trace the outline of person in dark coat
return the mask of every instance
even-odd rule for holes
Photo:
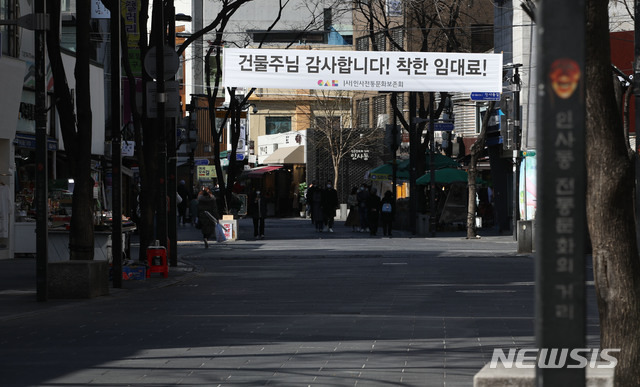
[[[360,232],[365,232],[368,227],[368,217],[367,219],[368,212],[367,205],[367,201],[369,194],[369,190],[365,184],[362,184],[358,190],[356,196],[358,204],[358,212],[359,216]]]
[[[367,200],[367,215],[369,227],[370,235],[372,236],[376,236],[378,227],[379,219],[379,213],[381,206],[381,202],[380,198],[377,194],[376,188],[371,188]]]
[[[391,237],[392,235],[392,222],[394,218],[395,210],[395,201],[393,197],[393,193],[390,191],[386,191],[382,200],[381,199],[380,214],[383,231],[383,235]]]
[[[178,212],[178,224],[185,225],[186,211],[189,206],[189,204],[191,197],[189,190],[187,189],[185,181],[182,179],[177,187],[177,192],[180,196],[182,200],[177,206]],[[195,216],[195,214],[190,214],[191,217]]]
[[[324,226],[323,199],[324,194],[322,189],[318,186],[314,180],[308,190],[307,195],[307,200],[310,206],[310,210],[312,222],[316,228],[316,232],[321,232]]]
[[[265,219],[267,212],[267,200],[261,195],[261,191],[257,190],[255,194],[250,201],[249,206],[249,211],[253,219],[254,231],[254,237],[257,238],[264,239]]]
[[[332,187],[332,183],[328,181],[324,190],[323,203],[322,202],[323,211],[323,215],[324,221],[327,227],[327,232],[334,232],[333,229],[334,219],[336,215],[336,210],[339,205],[337,191]]]
[[[358,187],[353,187],[349,196],[348,195],[347,203],[349,210],[348,216],[345,222],[345,226],[351,226],[353,231],[357,231],[360,227],[360,223],[358,209],[358,201],[357,199]]]
[[[208,248],[208,239],[215,231],[216,221],[210,218],[205,212],[208,212],[212,216],[217,213],[217,206],[216,201],[212,194],[205,188],[198,196],[198,221],[201,227],[201,231],[203,236],[205,247]]]

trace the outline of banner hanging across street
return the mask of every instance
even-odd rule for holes
[[[454,53],[401,52],[379,51],[339,51],[225,48],[223,54],[223,84],[227,87],[307,89],[336,90],[454,92],[502,92],[502,54]]]

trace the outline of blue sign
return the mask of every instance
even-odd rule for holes
[[[207,159],[198,159],[194,160],[194,165],[209,165],[209,160]]]
[[[500,101],[500,93],[498,92],[472,92],[470,95],[471,100],[476,101]]]
[[[450,122],[438,122],[434,123],[434,130],[437,131],[450,131],[454,130],[454,123]]]

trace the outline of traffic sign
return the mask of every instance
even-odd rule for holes
[[[179,68],[180,61],[176,52],[169,46],[165,45],[163,48],[164,68],[164,80],[168,80],[174,77]],[[156,55],[156,46],[151,46],[144,58],[143,65],[150,77],[157,80]]]
[[[450,131],[454,130],[454,123],[450,122],[435,122],[434,125],[434,130],[437,131]]]
[[[207,159],[195,159],[194,161],[194,165],[209,165],[209,160]]]
[[[472,92],[470,95],[471,100],[476,101],[500,101],[500,93],[498,92]]]

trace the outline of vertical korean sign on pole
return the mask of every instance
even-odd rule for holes
[[[538,84],[538,95],[537,140],[539,145],[537,178],[538,182],[538,194],[536,264],[536,345],[549,355],[552,349],[565,349],[584,348],[586,328],[585,319],[585,268],[584,251],[586,227],[585,197],[586,187],[585,144],[585,1],[561,2],[545,0],[541,2],[539,9]],[[585,384],[585,367],[571,368],[571,359],[561,368],[536,368],[536,386],[576,386]]]

